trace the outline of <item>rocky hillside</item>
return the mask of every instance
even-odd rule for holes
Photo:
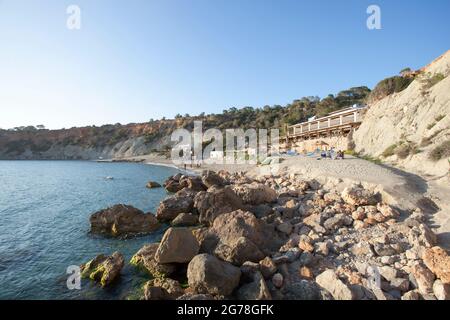
[[[404,168],[409,171],[413,171],[435,176],[447,176],[449,171],[450,143],[450,93],[450,50],[430,64],[418,71],[413,80],[405,89],[399,92],[395,92],[372,102],[361,126],[354,135],[355,148],[357,152],[389,162]]]

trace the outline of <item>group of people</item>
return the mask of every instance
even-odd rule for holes
[[[325,150],[321,152],[321,158],[325,158],[324,159],[328,158],[334,160],[344,159],[344,152],[341,150],[335,151],[334,148],[329,149],[331,150]]]

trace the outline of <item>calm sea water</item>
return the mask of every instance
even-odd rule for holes
[[[81,290],[68,290],[66,284],[67,275],[66,270],[69,265],[78,265],[91,259],[99,253],[110,254],[115,251],[120,251],[127,260],[145,244],[159,240],[163,230],[148,236],[125,240],[108,239],[88,234],[90,214],[103,208],[119,203],[129,204],[145,211],[155,212],[160,200],[167,195],[163,188],[149,190],[145,186],[149,179],[162,183],[169,175],[176,173],[176,169],[142,164],[120,163],[101,163],[82,161],[0,161],[0,299],[125,299],[137,293],[140,286],[148,279],[147,275],[130,266],[126,266],[119,281],[109,288],[103,289],[88,280],[83,280]],[[104,179],[108,176],[113,176],[113,180]]]

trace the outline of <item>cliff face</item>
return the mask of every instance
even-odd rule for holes
[[[421,69],[420,73],[410,85],[403,91],[388,96],[371,104],[362,124],[354,135],[355,151],[385,160],[408,170],[431,175],[444,176],[449,172],[450,142],[450,88],[450,50],[429,65]]]
[[[75,159],[89,160],[101,158],[116,158],[146,154],[156,150],[161,151],[170,141],[170,135],[165,135],[176,127],[175,121],[159,121],[145,124],[109,125],[98,127],[88,127],[57,130],[31,130],[18,131],[0,130],[0,159],[17,159],[21,160],[32,159],[52,159],[56,160]]]

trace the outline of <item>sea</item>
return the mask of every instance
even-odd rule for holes
[[[159,241],[167,225],[151,235],[124,240],[103,237],[89,234],[89,218],[92,213],[116,204],[128,204],[149,213],[155,213],[160,201],[169,195],[164,188],[146,189],[146,183],[150,180],[163,183],[166,178],[180,171],[170,167],[133,163],[112,163],[88,161],[0,161],[0,299],[65,299],[138,299],[142,293],[142,285],[151,278],[148,274],[126,263],[119,279],[109,287],[103,288],[88,279],[83,279],[79,289],[67,285],[68,278],[72,275],[70,267],[79,265],[90,260],[99,254],[111,254],[117,250],[124,255],[126,262],[145,244]]]

